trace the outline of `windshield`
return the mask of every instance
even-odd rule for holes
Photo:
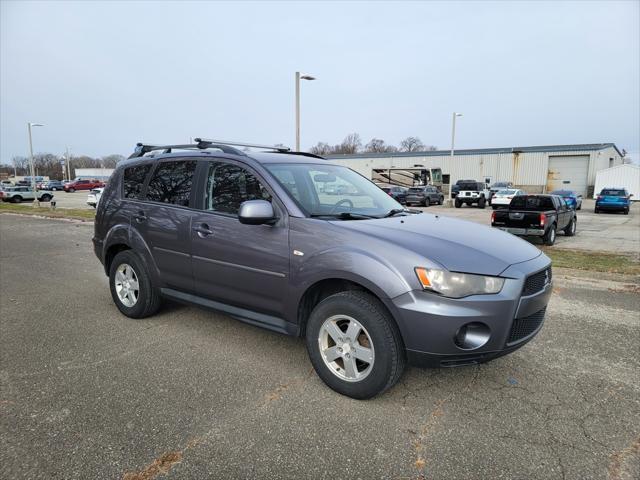
[[[516,190],[511,190],[505,189],[503,190],[499,190],[496,195],[498,196],[507,195],[514,195],[516,192]]]
[[[626,196],[624,190],[602,190],[601,195],[606,196]]]
[[[569,196],[573,196],[574,193],[572,191],[556,190],[558,191],[553,191],[549,194],[562,196],[564,197]]]
[[[370,216],[386,216],[391,210],[403,208],[399,203],[373,183],[354,171],[346,167],[336,165],[306,164],[265,164],[264,166],[269,170],[296,201],[301,208],[310,216],[338,216],[346,213]]]
[[[507,182],[497,182],[492,186],[495,188],[502,188],[507,187],[509,186]]]

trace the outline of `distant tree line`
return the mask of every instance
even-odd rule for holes
[[[417,137],[410,136],[401,141],[399,146],[388,144],[383,140],[378,138],[373,138],[363,146],[361,138],[358,133],[351,133],[339,144],[335,145],[331,145],[325,142],[319,142],[308,151],[318,155],[343,154],[368,153],[418,152],[419,151],[432,151],[438,148],[432,145],[426,145]]]
[[[53,179],[59,179],[66,178],[66,174],[63,175],[63,170],[61,162],[65,157],[49,153],[39,153],[34,155],[34,167],[36,176],[47,176]],[[76,178],[75,169],[80,168],[115,168],[116,164],[126,157],[118,154],[112,154],[102,157],[96,158],[84,155],[76,156],[71,156],[70,166],[71,170],[71,178]],[[10,163],[3,162],[0,166],[0,173],[11,175],[15,173],[19,176],[26,176],[30,175],[30,163],[28,157],[20,156],[14,156]]]

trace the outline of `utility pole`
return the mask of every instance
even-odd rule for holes
[[[70,156],[68,147],[66,147],[66,160],[67,180],[70,181],[71,181],[71,177],[70,160]]]
[[[300,152],[300,80],[316,80],[312,75],[305,74],[301,74],[298,70],[295,74],[295,96],[296,136],[296,145],[295,150]]]
[[[35,197],[33,205],[35,208],[40,206],[37,193],[36,187],[35,174],[34,161],[32,141],[32,127],[39,126],[44,126],[41,124],[28,122],[29,147],[30,157],[31,186]]]
[[[453,177],[452,172],[454,156],[455,140],[456,118],[462,116],[462,113],[453,112],[452,117],[452,130],[451,149],[450,153],[449,178],[449,188],[447,204],[448,207],[453,207],[453,202],[452,197]]]

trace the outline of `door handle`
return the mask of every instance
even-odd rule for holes
[[[213,232],[206,223],[203,223],[192,228],[197,233],[199,237],[203,238],[208,236],[213,235]]]
[[[146,221],[148,219],[143,211],[139,211],[138,213],[133,216],[137,223],[142,223]]]

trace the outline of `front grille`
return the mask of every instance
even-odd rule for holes
[[[538,329],[543,322],[546,310],[546,307],[527,317],[516,319],[513,322],[507,343],[509,345],[517,342],[527,337]]]
[[[551,267],[547,268],[547,269],[527,277],[524,284],[522,294],[523,296],[527,296],[535,294],[543,290],[547,283],[551,283],[552,277],[552,271]]]

